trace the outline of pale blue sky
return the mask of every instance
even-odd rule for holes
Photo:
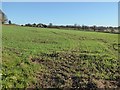
[[[116,2],[55,2],[57,3],[53,2],[3,2],[2,4],[2,8],[3,10],[6,14],[8,18],[9,19],[14,23],[20,24],[31,23],[42,23],[47,24],[52,23],[56,25],[57,23],[57,25],[76,24],[74,23],[81,25],[95,25],[112,26],[117,26],[118,24],[118,3]]]

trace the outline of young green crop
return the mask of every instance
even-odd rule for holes
[[[112,47],[114,44],[118,45],[118,34],[114,34],[93,32],[82,31],[68,30],[55,29],[41,28],[24,27],[18,26],[9,26],[3,25],[2,38],[2,44],[3,50],[2,55],[3,61],[2,59],[3,64],[2,73],[3,88],[9,88],[16,87],[20,88],[27,87],[66,87],[64,86],[72,87],[70,83],[74,82],[74,80],[72,81],[68,79],[67,80],[65,84],[61,83],[65,81],[65,78],[73,76],[79,77],[83,77],[84,81],[83,87],[86,86],[87,81],[86,78],[88,79],[90,78],[89,76],[96,79],[111,80],[116,80],[117,77],[119,77],[119,73],[117,72],[119,63],[118,62],[118,51]],[[53,74],[53,76],[58,78],[62,81],[56,81],[57,85],[53,85],[53,83],[49,84],[47,83],[53,81],[49,80],[46,78],[50,78],[53,72],[56,72],[56,75]],[[41,76],[45,76],[46,75],[48,76],[43,80]],[[58,68],[60,71],[59,73],[57,70]],[[44,82],[42,85],[41,82]],[[45,80],[47,81],[46,83]]]

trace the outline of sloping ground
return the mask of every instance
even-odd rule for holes
[[[93,32],[88,32],[69,30],[50,29],[38,28],[23,27],[17,26],[3,26],[3,53],[2,51],[3,57],[3,62],[2,67],[3,65],[2,71],[3,75],[2,77],[3,87],[10,87],[8,88],[15,87],[19,87],[17,88],[26,87],[30,88],[33,87],[40,87],[44,88],[57,87],[61,88],[68,87],[72,88],[70,87],[104,88],[115,88],[120,87],[120,74],[119,67],[120,65],[118,57],[118,34],[99,33]]]

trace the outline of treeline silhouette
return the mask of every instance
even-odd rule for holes
[[[112,33],[120,33],[119,30],[120,27],[112,27],[110,26],[111,27],[99,26],[94,26],[96,25],[92,26],[88,26],[84,25],[81,26],[76,24],[72,25],[54,25],[51,23],[49,23],[49,25],[44,24],[40,23],[39,24],[33,23],[34,24],[27,23],[29,24],[21,25],[22,26],[32,27],[45,28],[50,28],[61,29],[74,30],[88,31],[94,31],[99,32]]]

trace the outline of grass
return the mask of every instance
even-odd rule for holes
[[[10,88],[15,87],[19,88],[28,87],[79,87],[89,87],[89,80],[92,84],[90,86],[94,86],[93,83],[98,87],[98,86],[95,80],[100,81],[98,80],[102,80],[111,83],[109,82],[114,81],[117,83],[118,79],[120,76],[118,69],[119,62],[118,57],[118,50],[114,49],[113,46],[114,44],[118,45],[118,34],[101,33],[93,32],[82,31],[66,30],[53,29],[43,28],[21,27],[19,26],[7,26],[3,25],[2,38],[2,48],[3,46],[2,56],[3,60],[2,61],[2,82],[3,88]],[[118,86],[116,83],[113,87]],[[108,87],[110,86],[105,86]]]

